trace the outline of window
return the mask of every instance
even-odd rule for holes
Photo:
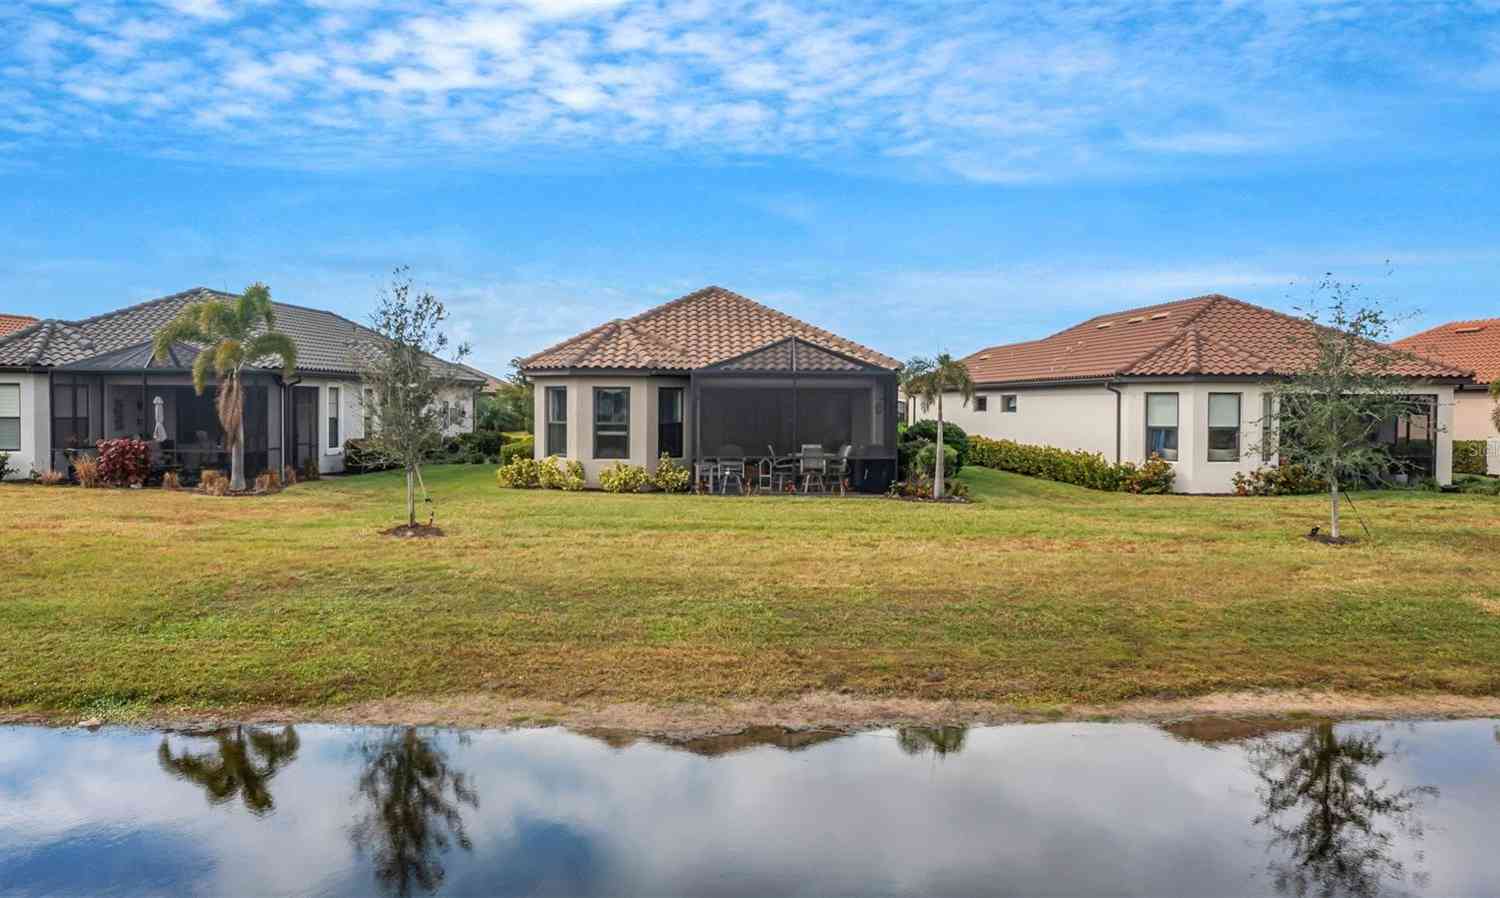
[[[545,453],[549,456],[567,456],[567,387],[547,387],[545,393],[546,420],[545,443]]]
[[[21,449],[20,408],[20,384],[0,384],[0,451],[15,451]]]
[[[1016,394],[1005,394],[1001,396],[1002,402],[1001,409],[1003,413],[1013,413],[1017,412],[1018,406],[1018,398]]]
[[[987,396],[976,396],[974,400],[974,408],[976,412],[987,412]]]
[[[451,426],[452,420],[452,406],[449,400],[442,400],[440,408],[440,426],[445,430]]]
[[[1276,447],[1277,436],[1274,409],[1274,394],[1267,392],[1262,394],[1262,418],[1260,423],[1261,443],[1261,458],[1264,463],[1269,463]]]
[[[680,388],[661,388],[658,393],[659,405],[658,434],[659,452],[674,458],[683,458],[684,389]]]
[[[1178,393],[1147,393],[1146,398],[1146,450],[1148,458],[1151,454],[1159,455],[1163,460],[1174,461],[1178,460]]]
[[[1208,438],[1207,461],[1238,461],[1240,457],[1241,393],[1210,393],[1208,399]]]
[[[630,388],[594,388],[594,459],[624,459],[629,457]]]
[[[340,430],[340,388],[331,386],[327,388],[328,400],[328,436],[327,449],[336,450],[341,447]]]

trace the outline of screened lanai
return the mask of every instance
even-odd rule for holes
[[[692,381],[696,458],[755,458],[792,456],[816,446],[832,456],[849,446],[852,488],[867,492],[883,492],[896,476],[898,399],[895,373],[793,337],[741,356],[693,372]]]

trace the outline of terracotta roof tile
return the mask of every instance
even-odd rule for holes
[[[882,367],[894,369],[900,364],[894,359],[720,287],[710,286],[629,318],[608,322],[522,360],[521,368],[531,371],[570,369],[617,369],[692,370],[728,360],[793,336],[811,344]]]
[[[1191,375],[1258,376],[1286,375],[1302,369],[1316,354],[1310,341],[1298,341],[1312,327],[1305,320],[1218,294],[1212,294],[1095,317],[1044,339],[984,349],[965,358],[975,382],[988,384],[1061,381],[1118,377]],[[1415,354],[1394,366],[1399,373],[1415,377],[1464,377],[1468,372]]]
[[[0,337],[8,335],[38,323],[39,319],[30,316],[7,314],[0,313]]]
[[[1488,384],[1500,380],[1500,318],[1447,322],[1446,323],[1395,342],[1396,346],[1409,351],[1441,360],[1450,365],[1473,370],[1476,382]]]

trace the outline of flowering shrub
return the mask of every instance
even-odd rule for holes
[[[606,491],[614,493],[633,493],[643,491],[650,483],[650,478],[644,466],[631,465],[616,461],[614,464],[604,469],[599,476],[601,486]]]
[[[506,464],[498,468],[496,472],[497,483],[501,488],[516,489],[534,489],[540,485],[540,464],[535,460],[526,456],[517,456]]]
[[[1300,465],[1292,464],[1279,466],[1260,468],[1247,475],[1237,472],[1231,477],[1235,492],[1239,496],[1300,495],[1318,493],[1327,488],[1325,482]]]
[[[1024,444],[976,436],[969,438],[969,464],[1013,472],[1105,491],[1122,491],[1151,494],[1170,492],[1176,472],[1170,464],[1155,455],[1141,465],[1129,462],[1111,463],[1098,453]]]
[[[99,441],[97,445],[99,454],[98,463],[98,476],[103,483],[119,487],[144,484],[149,471],[149,447],[144,441],[126,438]]]
[[[692,479],[691,471],[684,466],[678,464],[668,455],[664,453],[660,457],[657,468],[651,480],[656,489],[665,492],[686,492],[691,485]]]
[[[586,483],[586,473],[580,460],[574,459],[564,461],[557,456],[550,456],[537,464],[538,485],[545,489],[557,489],[567,491],[582,491]]]

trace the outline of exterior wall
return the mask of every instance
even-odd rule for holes
[[[958,394],[946,394],[943,400],[944,420],[957,424],[968,433],[1029,444],[1100,453],[1112,459],[1115,451],[1115,395],[1098,385],[1085,386],[998,390],[984,389],[975,393],[987,399],[987,411],[977,411],[975,402],[964,405]],[[925,407],[917,400],[915,407],[915,420],[936,419],[936,406]],[[1002,395],[1017,395],[1017,412],[1002,412]]]
[[[0,384],[19,385],[20,413],[20,450],[2,450],[9,455],[8,467],[13,471],[7,479],[23,480],[28,478],[34,469],[39,472],[47,469],[50,446],[50,400],[47,375],[0,372]]]
[[[534,377],[535,448],[534,455],[537,459],[546,458],[546,387],[563,387],[567,389],[567,458],[578,459],[584,466],[589,486],[598,486],[598,474],[616,461],[642,466],[654,472],[659,460],[658,407],[657,390],[664,387],[689,388],[690,380],[685,377],[650,377],[633,375],[611,376]],[[622,459],[597,459],[593,457],[593,390],[597,387],[629,387],[630,394],[629,457]],[[684,401],[684,453],[690,458],[693,451],[691,394],[687,392]]]
[[[1198,381],[1131,382],[1120,385],[1120,460],[1142,463],[1146,456],[1145,406],[1147,393],[1176,393],[1178,397],[1178,460],[1171,463],[1175,470],[1174,491],[1201,494],[1232,493],[1234,473],[1248,473],[1277,459],[1263,459],[1259,452],[1264,385],[1248,381]],[[963,407],[956,393],[944,397],[944,416],[973,434],[1031,444],[1095,452],[1113,460],[1115,451],[1115,396],[1100,385],[1064,388],[986,389],[979,394],[989,397],[987,412]],[[1207,411],[1210,393],[1240,393],[1240,457],[1234,461],[1209,461],[1207,457],[1208,429]],[[1439,483],[1452,483],[1452,441],[1455,435],[1453,386],[1419,386],[1412,392],[1438,395],[1436,474]],[[1017,395],[1017,412],[1002,412],[1001,394]],[[931,417],[935,409],[919,413],[919,417]]]
[[[1485,440],[1500,437],[1500,430],[1496,429],[1491,417],[1496,404],[1486,390],[1465,389],[1455,392],[1454,419],[1452,433],[1454,440]]]
[[[363,388],[357,381],[325,378],[303,377],[294,386],[316,387],[318,391],[318,449],[319,469],[322,474],[335,474],[344,472],[344,444],[347,440],[362,438],[364,434]],[[329,391],[331,387],[339,388],[339,432],[336,449],[329,446],[330,430]]]

